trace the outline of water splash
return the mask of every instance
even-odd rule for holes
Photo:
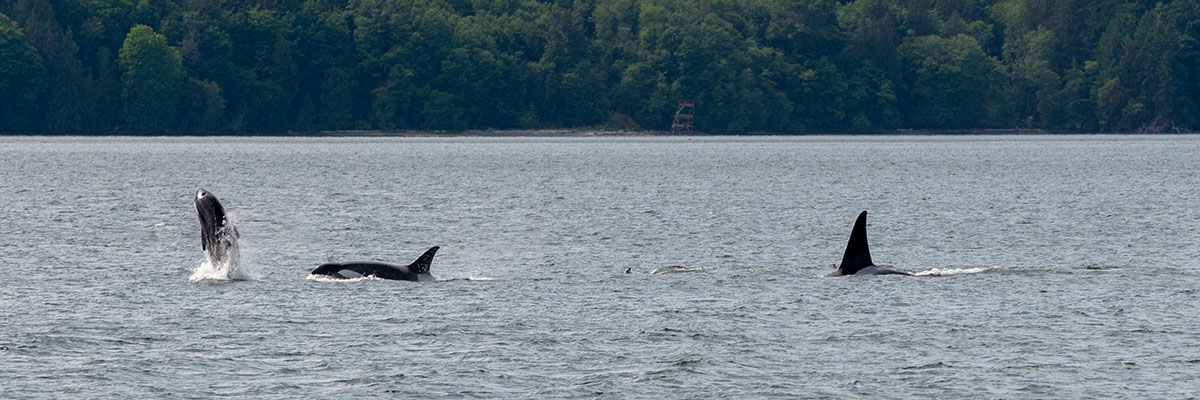
[[[251,277],[242,269],[238,234],[232,217],[227,215],[226,225],[218,233],[221,239],[217,242],[224,244],[218,248],[212,248],[204,252],[206,258],[193,272],[188,280],[193,282],[215,280],[247,280]]]
[[[349,282],[372,281],[394,281],[369,275],[367,276],[356,276],[352,277],[342,276],[338,277],[320,274],[308,274],[305,279],[310,281],[321,282]],[[490,277],[472,275],[465,277],[448,278],[442,279],[437,279],[430,281],[422,281],[425,282],[441,282],[470,281],[498,281],[502,279]]]
[[[344,277],[337,277],[321,274],[309,274],[306,278],[306,280],[320,282],[357,282],[362,281],[385,280],[372,276]]]

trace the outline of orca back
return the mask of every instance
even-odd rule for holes
[[[837,271],[844,275],[852,275],[864,268],[874,266],[869,250],[866,229],[866,221],[867,211],[862,211],[858,217],[854,225],[841,263]]]
[[[414,281],[433,280],[429,273],[430,266],[433,258],[439,247],[435,246],[428,250],[414,262],[407,266],[399,266],[385,263],[369,261],[342,263],[327,263],[319,266],[310,273],[314,275],[326,275],[335,278],[345,278],[342,271],[350,271],[362,276],[372,276],[380,279]]]
[[[336,279],[353,278],[357,276],[347,275],[343,273],[348,271],[362,277],[374,277],[379,279],[417,281],[419,280],[419,276],[409,271],[408,267],[403,267],[385,263],[369,261],[363,261],[359,262],[335,263],[322,264],[310,273],[314,275],[325,275]]]

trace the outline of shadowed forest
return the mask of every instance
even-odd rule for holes
[[[1034,128],[1047,130],[1177,132],[1200,128],[1200,1],[1041,0],[558,0],[5,0],[0,3],[0,131],[66,133],[266,133],[283,131],[522,129],[577,127],[666,130],[679,100],[695,101],[695,130],[719,133],[867,132],[900,129]]]

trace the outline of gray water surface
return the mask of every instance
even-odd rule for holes
[[[1,137],[0,153],[0,398],[716,398],[1195,398],[1200,386],[1200,136],[855,136],[837,137],[453,138],[157,138]],[[250,280],[192,282],[187,278],[204,262],[192,197],[199,186],[219,196],[241,234],[241,263]],[[325,262],[374,260],[406,265],[434,244],[442,247],[431,269],[438,283],[308,280],[308,271]],[[868,209],[871,250],[877,264],[924,275],[821,278],[839,263],[853,219]],[[691,272],[650,274],[655,269],[679,265]]]

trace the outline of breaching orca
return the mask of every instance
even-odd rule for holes
[[[832,277],[847,275],[895,274],[904,275],[912,275],[905,272],[878,267],[873,264],[869,250],[866,232],[866,221],[867,211],[863,211],[858,217],[853,228],[840,266],[834,271],[825,276]]]
[[[201,230],[202,248],[213,265],[227,265],[236,264],[238,232],[228,220],[224,208],[215,196],[201,188],[197,190],[194,205],[201,224]]]
[[[435,280],[429,272],[432,260],[439,247],[435,246],[428,250],[409,266],[400,266],[377,262],[325,263],[321,265],[312,271],[311,275],[324,275],[335,278],[349,278],[344,272],[350,272],[364,277],[371,276],[382,279],[414,281],[428,281]]]

